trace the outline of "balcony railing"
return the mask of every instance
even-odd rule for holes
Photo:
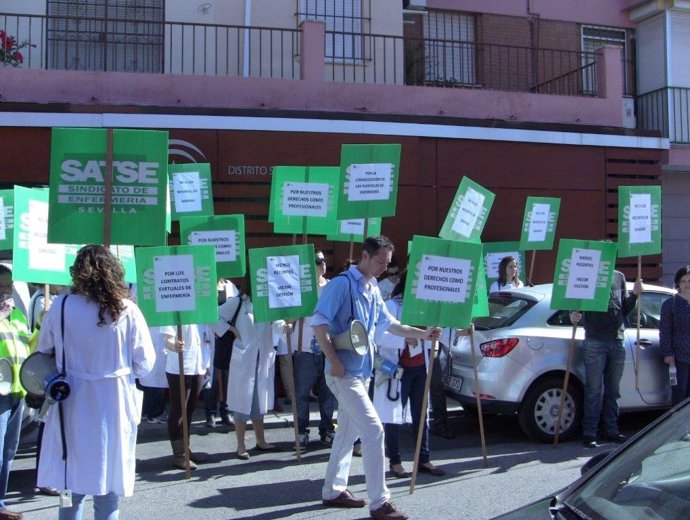
[[[667,87],[637,96],[637,122],[639,128],[659,131],[663,137],[669,138],[670,142],[678,144],[690,144],[690,88]]]
[[[0,27],[21,42],[26,41],[36,46],[24,48],[24,68],[112,71],[298,79],[300,75],[300,46],[318,44],[301,40],[301,30],[293,29],[144,21],[125,19],[102,19],[83,17],[53,17],[0,13]],[[598,96],[596,53],[433,39],[413,39],[409,37],[326,31],[323,44],[325,52],[324,77],[325,81],[455,88],[468,88],[576,96]],[[631,69],[624,63],[624,72]]]

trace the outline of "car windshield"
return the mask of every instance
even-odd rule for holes
[[[477,330],[490,330],[509,326],[516,322],[530,308],[537,302],[535,300],[510,293],[492,293],[489,298],[489,316],[482,317],[478,317],[472,320]]]
[[[690,404],[686,404],[669,415],[612,460],[572,494],[564,499],[564,503],[594,520],[612,519],[621,520],[653,519],[658,520],[673,520],[690,517]]]

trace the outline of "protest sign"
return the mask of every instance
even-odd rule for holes
[[[488,242],[483,244],[483,255],[487,286],[490,287],[493,282],[497,281],[499,275],[498,268],[501,261],[504,257],[509,256],[515,257],[518,261],[518,274],[524,266],[524,252],[520,248],[520,243],[515,241],[507,241],[505,242]]]
[[[50,174],[50,198],[48,230],[48,242],[53,243],[104,243],[105,183],[108,129],[53,128],[52,132]],[[160,245],[166,242],[166,213],[168,133],[148,130],[113,130],[111,213],[110,244],[141,245]]]
[[[194,246],[140,247],[135,250],[138,279],[137,291],[138,304],[150,327],[156,326],[215,323],[218,321],[218,308],[216,286],[217,279],[214,247],[209,245],[196,245]]]
[[[343,144],[341,150],[340,176],[338,192],[337,219],[342,220],[376,217],[394,216],[396,208],[401,148],[401,144]]]
[[[486,271],[484,265],[484,261],[479,261],[478,264],[477,280],[474,295],[474,300],[471,313],[473,318],[478,317],[490,316],[488,297],[488,288],[486,276]]]
[[[130,245],[111,245],[109,249],[122,263],[124,271],[124,281],[127,283],[136,284],[137,282],[136,264],[135,260],[134,247]]]
[[[324,235],[334,227],[337,207],[337,193],[340,171],[340,167],[312,166],[277,166],[273,168],[271,190],[271,200],[269,208],[269,221],[274,223],[274,232],[278,233],[307,234]]]
[[[0,190],[0,250],[11,250],[13,246],[15,219],[14,202],[14,189],[8,189],[6,190]]]
[[[172,220],[178,220],[184,216],[197,216],[214,215],[211,172],[209,163],[187,163],[185,164],[174,164],[168,165],[169,187]]]
[[[444,240],[430,237],[413,236],[408,275],[405,288],[402,318],[403,323],[422,326],[457,327],[467,328],[470,324],[474,302],[482,248],[481,244],[475,243]]]
[[[494,200],[495,195],[467,177],[463,177],[459,186],[452,204],[439,235],[443,239],[464,241],[473,240],[479,240]]]
[[[520,241],[520,250],[524,251],[529,250],[549,250],[553,248],[553,245],[560,206],[560,198],[536,197],[528,197],[523,218],[522,231]]]
[[[326,238],[329,240],[347,242],[354,242],[363,243],[365,239],[364,234],[364,219],[349,219],[345,220],[336,221],[337,225],[335,230],[328,233]],[[372,236],[381,235],[382,219],[377,217],[367,219],[367,235]]]
[[[216,266],[217,276],[221,278],[243,277],[246,270],[245,239],[245,226],[244,215],[219,215],[203,217],[180,217],[180,236],[183,245],[198,245],[209,244],[215,246],[216,256]]]
[[[618,202],[618,257],[625,257],[656,254],[661,253],[661,186],[620,186]]]
[[[553,285],[551,304],[552,310],[607,311],[610,292],[616,257],[616,244],[612,242],[560,239]]]
[[[68,285],[71,281],[69,267],[73,264],[79,245],[72,245],[47,243],[49,203],[49,189],[32,189],[15,186],[14,191],[14,208],[17,225],[15,229],[13,240],[13,279],[27,282],[60,285]]]
[[[252,301],[256,323],[285,319],[301,318],[312,314],[317,301],[317,292],[314,248],[312,244],[296,245],[253,249],[249,249],[249,266],[252,290]]]

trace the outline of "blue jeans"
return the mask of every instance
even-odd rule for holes
[[[410,401],[413,430],[415,438],[419,429],[419,421],[421,413],[426,379],[426,365],[412,368],[404,368],[401,384],[401,400],[403,407]],[[401,464],[399,445],[399,441],[401,425],[397,424],[386,423],[384,426],[386,450],[391,465]],[[428,438],[429,432],[427,414],[425,414],[419,460],[419,464],[427,464],[430,459]]]
[[[21,428],[21,423],[24,400],[16,394],[0,397],[0,452],[2,456],[0,463],[0,509],[5,508],[4,498],[7,492],[10,471],[12,462],[15,457],[18,446]]]
[[[221,418],[231,415],[226,402],[229,374],[229,370],[224,370],[213,368],[213,374],[211,388],[204,390],[204,401],[205,415],[207,419],[211,417],[215,416],[219,413]],[[219,393],[222,399],[218,401]]]
[[[113,493],[104,495],[94,496],[94,520],[118,520],[119,516],[119,497]],[[63,508],[59,508],[59,520],[81,520],[82,516],[85,495],[74,493],[72,495],[72,507]]]
[[[324,354],[314,354],[307,352],[294,354],[296,409],[299,433],[305,433],[309,424],[309,394],[313,386],[317,383],[318,400],[320,415],[319,430],[321,434],[334,430],[333,418],[335,399],[325,380],[324,371]]]
[[[614,435],[619,434],[618,419],[618,406],[617,401],[620,397],[620,382],[623,373],[625,358],[625,350],[621,340],[587,340],[583,341],[586,383],[585,388],[583,426],[583,437],[596,437],[600,418],[602,423],[601,430],[604,435]]]
[[[674,406],[682,401],[690,395],[690,363],[685,363],[676,360],[675,364],[677,371],[677,385],[671,387],[672,406]]]

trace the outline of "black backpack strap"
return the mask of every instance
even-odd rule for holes
[[[241,295],[238,295],[239,301],[239,303],[233,316],[231,320],[227,322],[230,325],[234,327],[239,313],[243,302],[242,297]]]
[[[65,377],[66,373],[65,356],[64,327],[65,329],[65,305],[68,295],[65,295],[61,303],[61,329],[62,351],[62,367],[61,376]]]
[[[349,275],[345,272],[337,275],[335,278],[342,277],[340,276],[345,277],[348,281],[350,292],[351,312],[350,321],[351,321],[355,319],[354,312],[354,297],[352,293],[352,281]]]

